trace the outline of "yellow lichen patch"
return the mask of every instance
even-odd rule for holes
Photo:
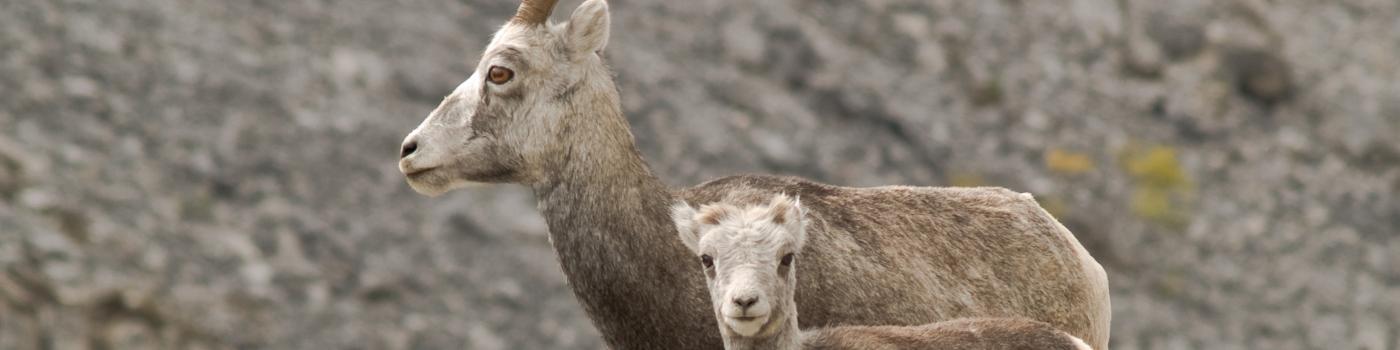
[[[1056,149],[1051,149],[1045,156],[1045,166],[1052,171],[1063,174],[1070,175],[1078,175],[1090,171],[1094,169],[1094,164],[1091,158],[1086,154]]]
[[[1187,219],[1188,205],[1194,193],[1194,186],[1188,179],[1178,160],[1175,149],[1165,146],[1155,146],[1145,149],[1133,147],[1124,152],[1122,159],[1123,165],[1134,181],[1135,187],[1130,207],[1133,213],[1148,220],[1175,227],[1184,225]]]
[[[1132,200],[1131,207],[1135,213],[1146,218],[1160,220],[1165,220],[1171,217],[1173,210],[1170,195],[1165,191],[1150,187],[1140,188],[1134,194]]]
[[[1146,182],[1147,185],[1166,188],[1181,186],[1186,184],[1186,178],[1178,163],[1175,150],[1169,147],[1157,146],[1129,157],[1126,162],[1127,169],[1136,180]]]

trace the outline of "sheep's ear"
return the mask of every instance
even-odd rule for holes
[[[794,250],[800,252],[803,248],[807,240],[806,229],[807,218],[806,220],[807,211],[800,202],[800,197],[793,198],[793,210],[792,212],[793,218],[789,227],[792,228],[793,237],[795,244]]]
[[[800,199],[789,197],[785,195],[779,194],[770,201],[765,217],[769,218],[773,223],[786,230],[792,237],[799,250],[805,242],[804,217],[804,212],[800,203]]]
[[[718,225],[724,220],[734,215],[739,211],[737,207],[723,203],[716,203],[703,206],[696,218],[699,225],[708,226],[713,226]]]
[[[609,37],[610,16],[607,2],[603,0],[586,0],[571,14],[570,19],[566,27],[565,42],[573,54],[601,53],[608,41]]]
[[[780,194],[773,197],[768,205],[768,210],[764,213],[766,217],[776,224],[783,225],[789,224],[793,219],[801,219],[794,215],[796,208],[793,201],[785,195]]]
[[[695,209],[683,201],[677,201],[671,208],[673,220],[677,229],[678,235],[684,245],[694,253],[699,254],[698,243],[699,239],[698,232],[698,226],[696,222],[697,213]]]

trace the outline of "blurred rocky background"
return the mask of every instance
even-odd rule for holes
[[[838,184],[995,185],[1030,192],[1071,228],[1109,272],[1114,298],[1114,349],[1400,349],[1400,3],[1386,0],[1074,0],[660,1],[612,0],[613,34],[607,53],[641,149],[667,183],[679,186],[741,171],[796,174]],[[513,0],[285,1],[45,0],[0,2],[0,349],[304,348],[309,349],[509,349],[600,348],[600,341],[563,281],[529,192],[510,186],[459,191],[431,200],[411,192],[394,166],[399,141],[466,75],[492,33],[516,8]],[[554,18],[564,20],[578,0],[564,1]]]

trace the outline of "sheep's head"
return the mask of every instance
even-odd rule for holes
[[[581,111],[595,111],[601,108],[616,108],[616,90],[600,55],[608,40],[609,13],[606,0],[586,0],[571,16],[568,22],[555,25],[547,21],[556,0],[525,0],[516,15],[496,33],[476,66],[474,73],[449,94],[403,142],[399,167],[413,188],[422,194],[435,195],[472,183],[531,183],[543,180],[545,169],[560,156],[575,129],[570,124],[598,121],[569,121]]]
[[[760,337],[774,334],[790,316],[795,317],[794,293],[796,280],[795,273],[796,258],[805,243],[802,211],[799,202],[779,194],[767,205],[740,207],[725,203],[706,204],[697,210],[683,202],[673,205],[672,213],[682,242],[694,253],[706,276],[715,314],[721,325],[739,336]]]

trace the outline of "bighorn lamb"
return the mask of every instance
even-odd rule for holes
[[[737,206],[727,202],[710,203],[697,210],[681,201],[671,209],[681,241],[698,257],[710,293],[712,309],[727,350],[870,349],[1056,350],[1087,350],[1088,346],[1078,338],[1055,329],[1046,323],[1023,318],[986,318],[953,320],[918,326],[839,326],[800,331],[794,294],[797,283],[795,267],[802,265],[803,247],[807,241],[801,204],[779,193],[767,205]],[[863,304],[866,300],[854,299],[847,303]]]
[[[1109,337],[1109,295],[1105,272],[1072,235],[1030,198],[1004,189],[903,187],[857,188],[836,187],[795,178],[751,175],[722,178],[690,188],[671,190],[653,175],[642,158],[620,108],[618,92],[601,56],[609,37],[609,9],[604,0],[585,0],[565,24],[548,23],[554,0],[525,0],[515,16],[494,35],[472,75],[448,96],[403,142],[399,167],[414,190],[435,196],[470,183],[516,183],[532,188],[550,231],[550,238],[569,284],[607,344],[620,349],[715,349],[723,343],[709,320],[695,316],[708,307],[704,284],[695,266],[670,263],[690,255],[677,239],[667,207],[677,198],[699,205],[727,197],[765,199],[778,192],[802,196],[811,212],[810,242],[803,268],[818,271],[799,283],[795,299],[807,322],[814,324],[922,324],[961,317],[1016,315],[1047,322],[1103,349]]]

